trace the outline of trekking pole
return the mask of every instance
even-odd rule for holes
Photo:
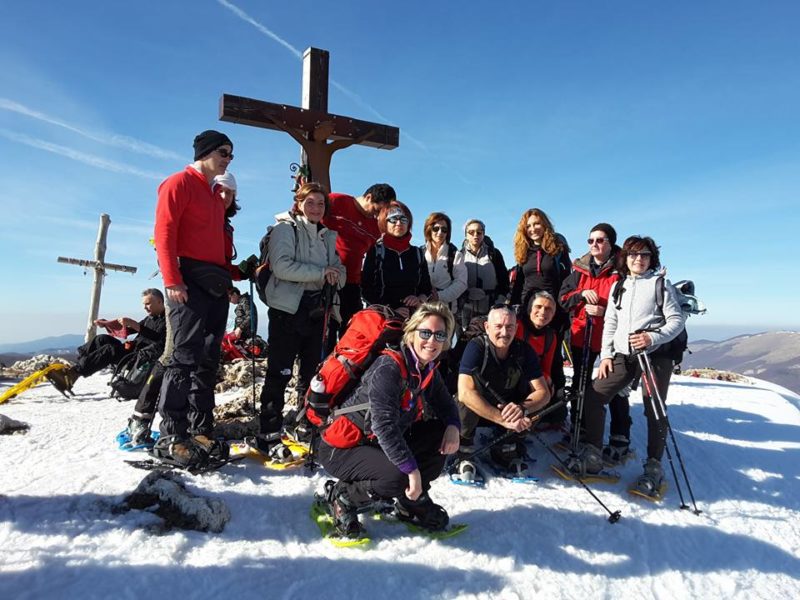
[[[566,340],[562,340],[562,350],[570,364],[574,367],[574,364],[573,357],[568,344],[567,344]]]
[[[571,455],[577,455],[579,442],[579,434],[582,422],[586,391],[590,366],[589,363],[589,357],[591,349],[591,339],[593,327],[593,318],[587,315],[587,324],[584,333],[584,339],[582,347],[581,368],[581,376],[579,380],[578,398],[576,409],[576,417],[572,429],[572,436],[570,446],[570,451]]]
[[[469,458],[473,458],[481,455],[488,451],[495,446],[508,439],[520,433],[514,430],[510,430],[500,434],[475,451],[469,454]],[[546,407],[536,412],[524,415],[530,418],[532,422],[531,426],[546,415],[560,408],[565,405],[565,401],[561,400],[554,404]]]
[[[665,414],[657,404],[653,390],[656,385],[651,370],[648,371],[647,364],[642,357],[642,353],[640,352],[636,354],[642,373],[641,378],[644,385],[643,402],[645,401],[644,397],[647,396],[655,420],[658,421],[665,419]],[[681,509],[688,509],[688,505],[685,502],[682,489],[667,442],[665,430],[664,435],[664,448],[679,497]]]
[[[253,327],[255,311],[254,294],[254,282],[251,276],[250,281],[250,298],[249,302],[250,306],[250,326],[253,340],[257,334]],[[256,375],[255,354],[251,345],[250,354],[251,352],[252,378],[253,404],[253,414],[256,415]]]
[[[585,482],[576,478],[576,480],[609,514],[608,521],[612,524],[616,523],[621,517],[621,513],[619,510],[612,512],[588,486]],[[537,432],[531,430],[532,434],[539,443],[561,464],[565,471],[569,471],[568,465],[558,455],[540,436]],[[483,387],[494,397],[495,401],[503,402],[502,398],[485,381],[480,374],[475,371],[472,375],[477,380],[482,383]],[[544,415],[547,409],[544,409],[537,414],[539,418]],[[552,407],[557,407],[558,403]],[[559,404],[563,404],[562,400]]]
[[[655,379],[653,375],[652,366],[649,356],[643,352],[640,355],[649,372],[655,397],[662,412],[667,429],[674,448],[676,457],[682,473],[691,500],[694,508],[693,513],[699,515],[703,512],[698,509],[685,466],[672,428],[669,420],[666,414],[666,407],[660,392],[655,384]],[[681,497],[681,509],[689,509]],[[667,448],[667,453],[671,463],[670,453]]]
[[[617,510],[612,512],[599,498],[584,481],[578,478],[574,479],[580,484],[605,511],[609,513],[608,522],[612,524],[618,522],[621,517],[621,511]],[[567,472],[569,469],[567,463],[542,439],[539,433],[532,431],[533,436],[561,465]]]

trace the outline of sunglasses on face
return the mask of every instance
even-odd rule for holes
[[[215,151],[223,158],[229,158],[233,161],[234,156],[232,152],[225,149],[220,148]]]
[[[399,223],[404,225],[408,224],[408,218],[404,216],[395,216],[387,218],[387,222],[391,224],[395,224]]]
[[[449,229],[445,226],[440,226],[436,225],[438,226],[433,226],[431,229],[432,232],[437,233],[441,232],[442,233],[447,233]]]
[[[465,233],[470,236],[480,236],[484,235],[484,232],[480,230],[469,230]]]
[[[433,336],[436,342],[444,343],[447,339],[447,331],[433,331],[429,329],[417,329],[416,331],[419,335],[422,340],[429,340]]]
[[[592,245],[601,245],[606,242],[608,238],[602,237],[598,237],[600,238],[591,238],[587,239],[587,244]]]
[[[627,256],[633,259],[637,258],[637,257],[641,259],[650,259],[651,257],[651,252],[649,252],[643,251],[645,252],[629,252]]]

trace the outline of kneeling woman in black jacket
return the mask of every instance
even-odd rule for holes
[[[431,481],[440,475],[447,455],[455,453],[459,446],[460,424],[456,406],[436,369],[435,361],[448,347],[455,328],[454,316],[443,302],[434,301],[422,304],[406,323],[400,351],[386,350],[365,373],[358,387],[342,406],[361,409],[337,417],[322,434],[317,456],[326,471],[341,480],[329,491],[328,498],[336,526],[342,535],[355,538],[361,531],[357,510],[379,499],[388,500],[395,498],[399,517],[432,530],[445,529],[449,520],[447,513],[441,506],[433,503],[428,494]]]

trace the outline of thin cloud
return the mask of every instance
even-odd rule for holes
[[[105,135],[99,133],[87,131],[57,118],[35,110],[6,98],[0,98],[0,109],[11,111],[49,124],[57,126],[78,134],[84,137],[103,144],[124,149],[141,154],[157,158],[178,161],[184,161],[183,157],[174,152],[160,148],[154,145],[130,137],[117,134]]]
[[[0,136],[4,137],[9,140],[52,153],[101,169],[117,173],[129,174],[147,179],[160,181],[164,179],[164,175],[138,169],[134,167],[75,150],[70,148],[0,128]]]
[[[216,0],[219,4],[228,9],[241,19],[250,24],[267,36],[280,44],[290,51],[297,59],[302,59],[302,52],[298,49],[246,13],[242,10],[226,0]],[[330,77],[329,81],[331,85],[358,105],[372,114],[373,116],[382,121],[391,123],[393,121],[383,115],[363,99],[357,94],[334,79]],[[403,131],[401,135],[423,150],[427,152],[428,148],[423,142]]]

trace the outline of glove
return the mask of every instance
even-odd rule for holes
[[[254,280],[259,261],[255,255],[252,255],[245,260],[244,260],[239,263],[238,268],[242,275],[243,279],[247,279]]]

